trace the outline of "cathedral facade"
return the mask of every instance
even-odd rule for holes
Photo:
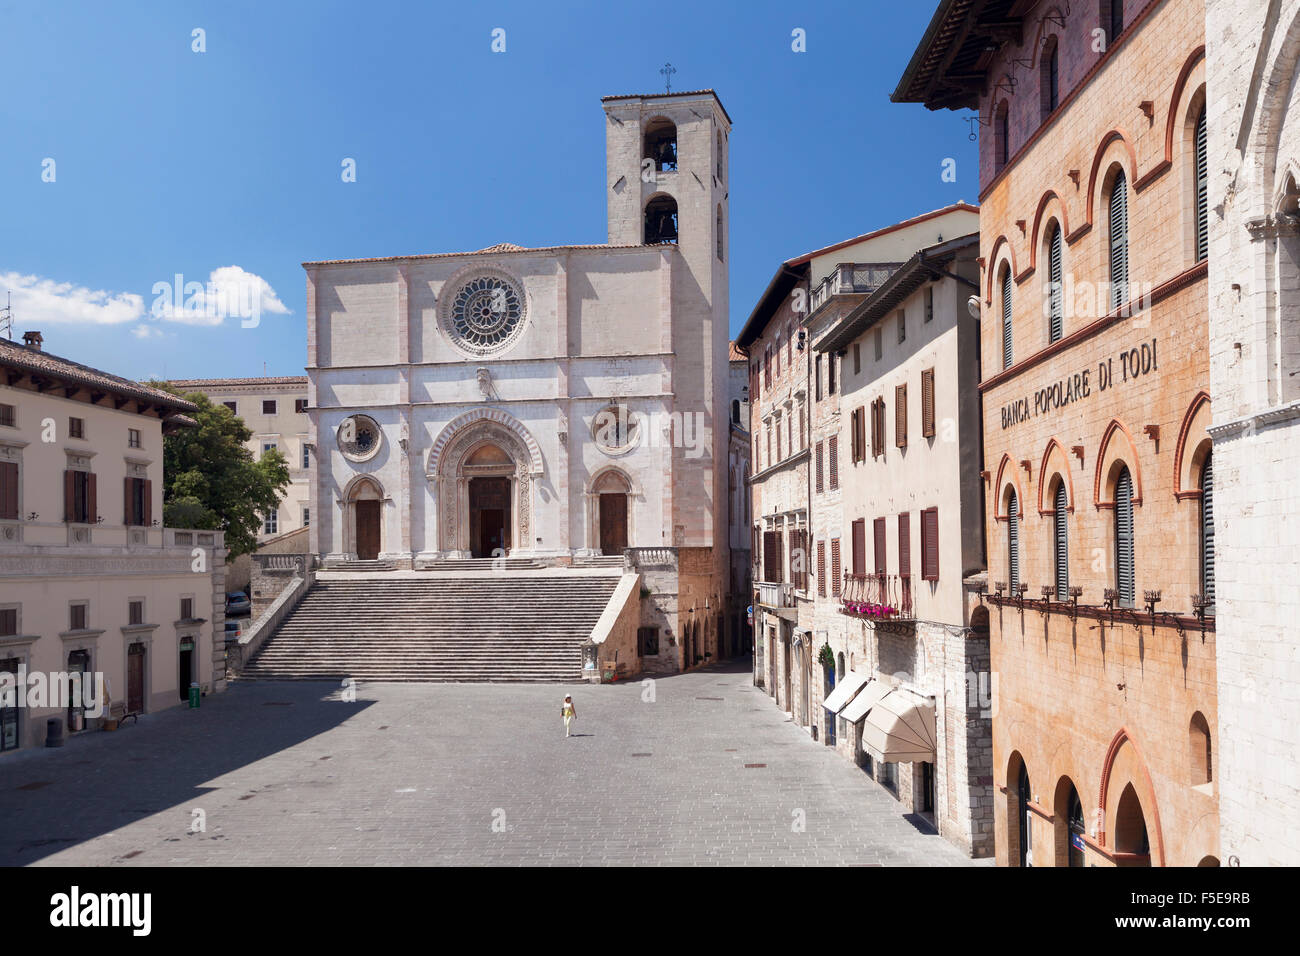
[[[727,147],[731,121],[715,93],[709,91],[606,97],[608,244],[526,248],[505,243],[476,251],[303,263],[307,274],[309,412],[316,465],[311,547],[326,567],[376,561],[395,568],[419,569],[471,558],[526,558],[560,567],[616,555],[655,571],[644,616],[648,670],[686,668],[716,652],[727,587],[728,392]]]

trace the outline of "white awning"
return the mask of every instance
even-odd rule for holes
[[[880,762],[904,762],[935,761],[936,739],[935,709],[930,701],[904,691],[897,690],[886,694],[867,713],[862,730],[862,748]]]
[[[840,716],[851,723],[856,723],[862,720],[868,713],[890,690],[889,684],[873,678],[853,699],[843,710]]]
[[[823,706],[832,712],[838,714],[870,679],[870,675],[863,675],[850,670],[836,686],[825,700]]]

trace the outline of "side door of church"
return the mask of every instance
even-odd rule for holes
[[[600,494],[600,546],[602,555],[622,555],[627,546],[627,496],[623,494]]]

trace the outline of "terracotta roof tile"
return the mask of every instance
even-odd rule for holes
[[[103,390],[120,396],[169,406],[182,411],[196,411],[196,406],[180,397],[150,386],[111,374],[53,354],[0,338],[0,366],[35,375],[45,375],[70,383]]]
[[[309,382],[306,376],[281,376],[279,377],[264,377],[169,380],[169,384],[178,388],[185,388],[199,391],[224,387],[245,386],[299,385],[305,388]]]

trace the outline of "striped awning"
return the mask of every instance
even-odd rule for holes
[[[864,675],[850,670],[825,699],[822,705],[836,715],[845,707],[870,679],[870,675]]]
[[[880,700],[890,692],[890,684],[873,679],[863,688],[843,710],[840,715],[847,721],[854,723],[861,721]]]
[[[936,727],[934,706],[931,701],[902,690],[895,690],[884,695],[867,713],[862,727],[862,749],[879,762],[934,762],[936,751]]]

